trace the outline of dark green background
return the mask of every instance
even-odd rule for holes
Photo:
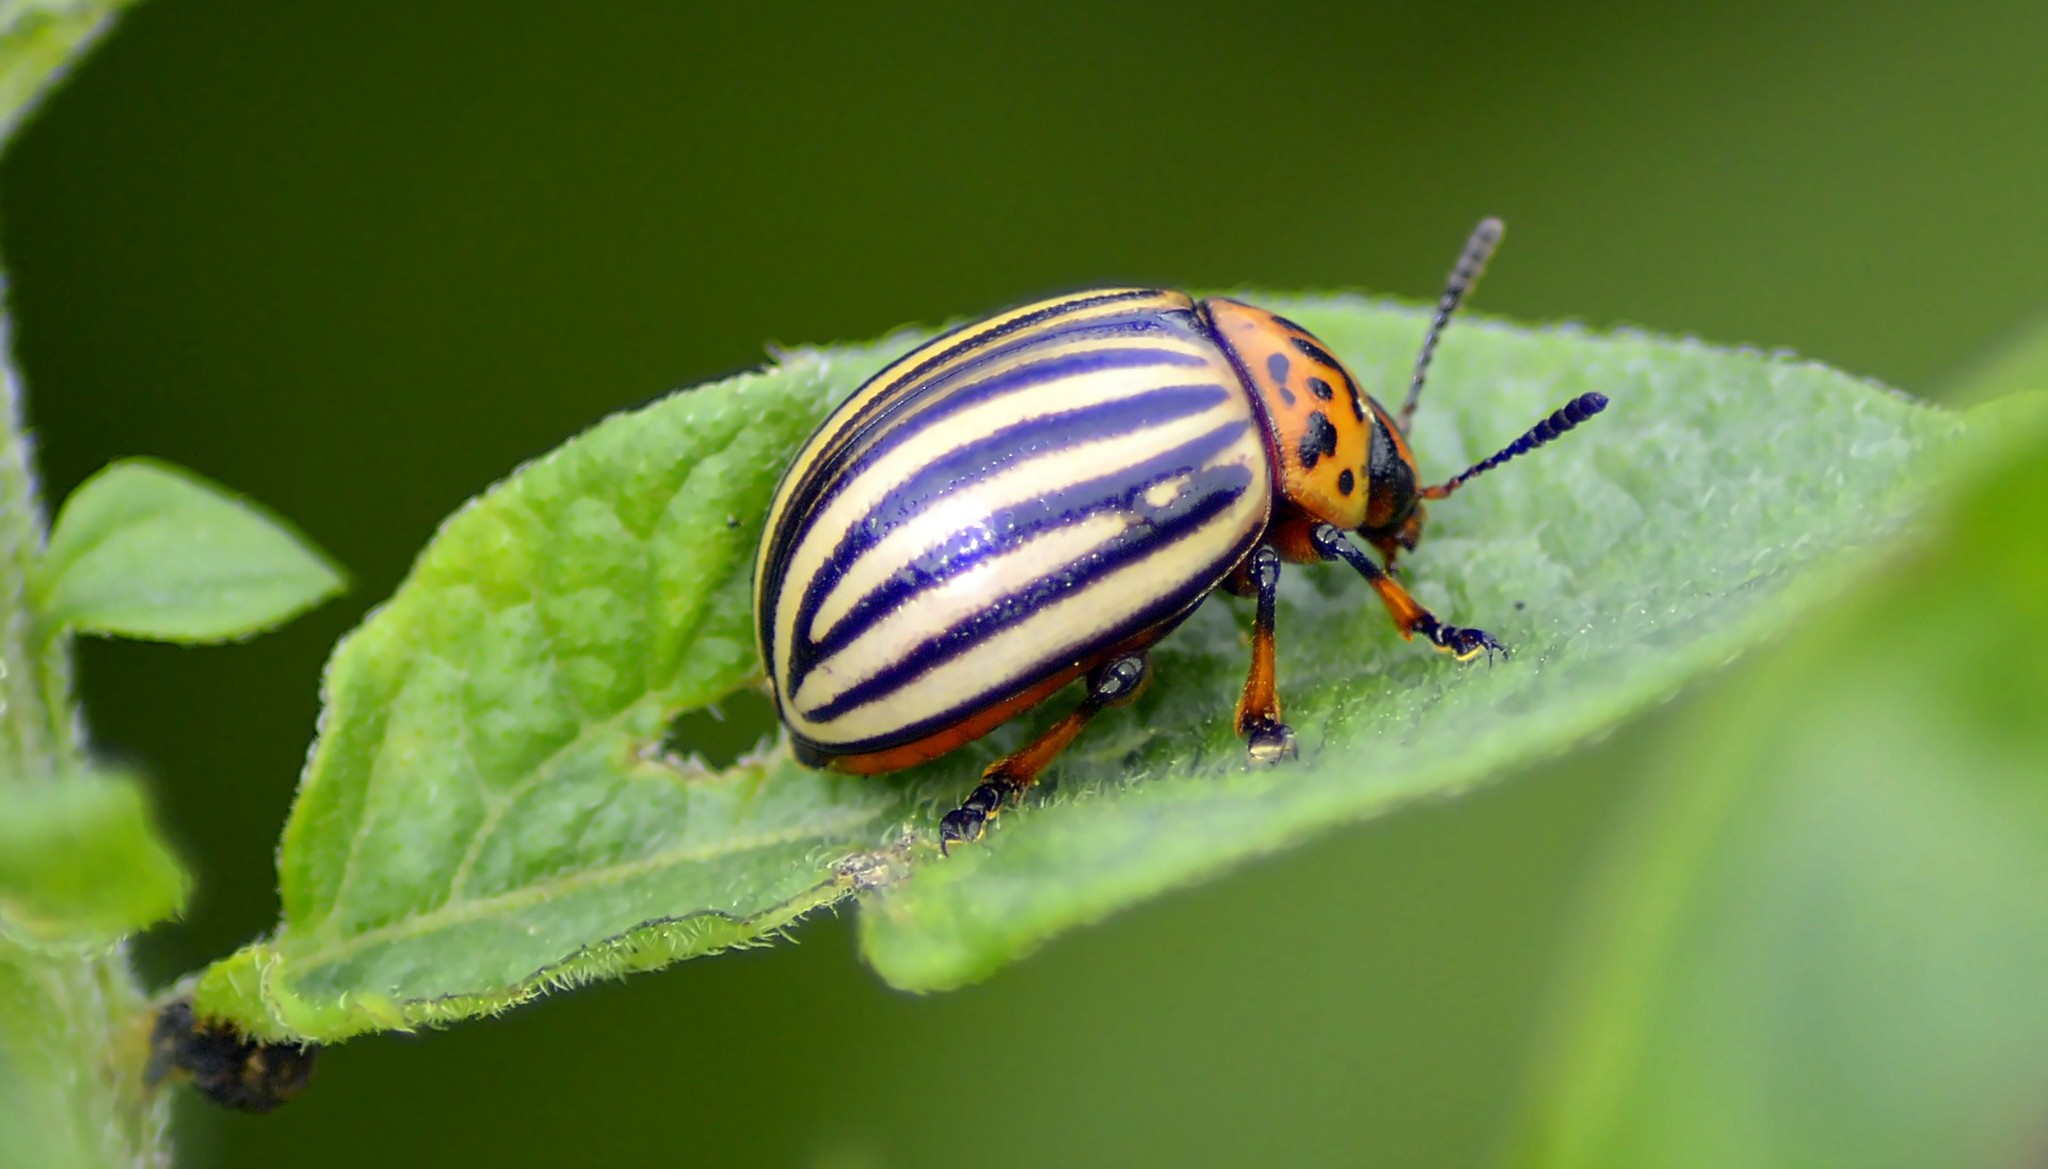
[[[146,767],[202,885],[189,919],[144,943],[145,967],[163,980],[227,952],[275,919],[271,852],[314,721],[317,672],[329,644],[393,586],[438,519],[478,488],[607,412],[759,360],[764,343],[859,338],[1098,281],[1373,289],[1429,297],[1476,216],[1502,213],[1512,232],[1480,303],[1514,317],[1632,324],[1800,352],[1927,392],[2048,305],[2048,5],[1925,5],[1509,5],[989,4],[869,11],[850,5],[151,3],[137,9],[18,140],[0,173],[17,340],[52,496],[121,454],[166,456],[249,493],[294,519],[356,574],[349,598],[250,646],[205,651],[94,642],[81,651],[84,692],[101,745]],[[184,1109],[181,1139],[193,1164],[706,1164],[1234,1164],[1471,1165],[1497,1146],[1580,875],[1658,738],[1641,730],[1458,803],[1409,812],[1068,938],[981,988],[924,1001],[888,992],[855,962],[848,920],[811,922],[797,946],[724,956],[430,1036],[369,1040],[330,1052],[307,1099],[263,1119]]]

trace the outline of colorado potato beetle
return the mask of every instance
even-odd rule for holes
[[[1448,280],[1397,416],[1372,399],[1321,342],[1294,321],[1234,300],[1138,288],[1092,290],[1035,303],[945,333],[888,366],[837,407],[798,452],[772,500],[756,564],[755,614],[760,653],[799,761],[863,775],[903,769],[963,746],[1085,677],[1081,704],[1021,750],[996,762],[941,827],[941,846],[976,837],[1102,709],[1132,700],[1148,679],[1146,651],[1217,588],[1256,598],[1249,675],[1237,704],[1236,725],[1254,763],[1272,763],[1297,754],[1275,685],[1274,608],[1282,562],[1343,561],[1374,588],[1404,639],[1418,635],[1461,660],[1505,650],[1489,633],[1440,622],[1390,575],[1394,558],[1420,540],[1425,501],[1441,500],[1475,477],[1566,432],[1606,407],[1599,393],[1576,398],[1496,454],[1437,486],[1423,487],[1406,436],[1437,341],[1502,237],[1498,219],[1477,226]],[[1355,532],[1384,556],[1384,569],[1344,534]]]

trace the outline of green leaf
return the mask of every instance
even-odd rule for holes
[[[1973,413],[1973,427],[2000,441],[1969,444],[1987,463],[1966,496],[1930,526],[1936,538],[1871,572],[1861,589],[1709,693],[1662,745],[1585,908],[1585,935],[1565,975],[1552,1034],[1535,1066],[1512,1163],[1523,1166],[2007,1166],[2040,1162],[2048,1070],[2048,769],[2048,546],[2026,534],[2048,529],[2048,397]]]
[[[1155,685],[1135,716],[1091,736],[1059,775],[1060,795],[1019,815],[997,841],[956,865],[930,867],[861,916],[863,952],[890,983],[909,989],[944,989],[979,978],[1064,930],[1245,859],[1411,800],[1454,793],[1506,768],[1560,751],[1662,698],[1827,597],[1840,585],[1844,551],[1880,542],[1914,508],[1936,451],[1958,431],[1958,420],[1818,365],[1664,339],[1482,324],[1446,341],[1412,439],[1426,476],[1442,477],[1486,455],[1575,394],[1598,389],[1614,401],[1600,420],[1435,507],[1423,546],[1407,563],[1411,588],[1444,619],[1487,628],[1514,648],[1509,662],[1458,664],[1398,641],[1359,584],[1329,569],[1294,571],[1278,619],[1281,690],[1303,751],[1299,764],[1269,772],[1246,769],[1227,716],[1246,658],[1243,611],[1211,604],[1154,654]],[[1279,307],[1330,342],[1377,398],[1398,398],[1419,327],[1413,318],[1316,300]]]
[[[190,881],[156,832],[144,792],[126,777],[82,776],[53,781],[29,781],[0,785],[0,940],[40,948],[99,947],[181,911]]]
[[[275,516],[188,471],[149,459],[116,461],[78,487],[60,511],[38,579],[39,606],[50,626],[139,639],[179,642],[212,642],[249,635],[282,623],[342,591],[345,579],[326,557]]]
[[[1946,388],[1944,399],[1950,401],[1988,403],[2003,396],[2048,391],[2048,316],[2042,316],[2017,331],[1966,370],[1962,376]]]
[[[987,762],[1054,716],[1050,709],[908,775],[864,780],[804,773],[780,746],[723,766],[678,765],[661,752],[664,725],[679,714],[757,690],[748,574],[767,499],[785,461],[828,408],[907,342],[806,354],[776,369],[680,394],[605,423],[513,477],[450,519],[394,599],[339,648],[327,676],[327,714],[280,852],[285,916],[275,936],[206,972],[196,1004],[267,1037],[329,1040],[370,1029],[443,1021],[517,1002],[549,986],[634,969],[770,934],[802,911],[864,889],[863,948],[888,980],[926,990],[981,976],[1062,930],[1285,844],[1416,798],[1444,795],[1615,724],[1831,593],[1844,555],[1896,530],[1960,420],[1813,364],[1644,336],[1525,329],[1484,321],[1461,326],[1444,348],[1416,440],[1427,473],[1443,476],[1488,453],[1576,394],[1599,389],[1615,402],[1600,422],[1441,505],[1409,570],[1415,591],[1446,618],[1489,628],[1517,649],[1511,661],[1461,665],[1396,639],[1370,593],[1334,570],[1290,572],[1279,617],[1283,692],[1304,750],[1298,766],[1249,771],[1228,716],[1248,658],[1242,606],[1212,603],[1155,652],[1156,683],[1134,711],[1106,715],[985,843],[938,858],[932,830]],[[1397,398],[1422,328],[1420,310],[1354,299],[1263,298],[1329,340],[1378,397]]]
[[[338,647],[325,677],[325,717],[279,852],[284,918],[275,937],[208,970],[194,997],[202,1015],[231,1018],[259,1037],[331,1040],[368,1029],[460,1018],[520,1001],[548,987],[650,966],[756,939],[848,891],[860,876],[847,859],[890,844],[908,812],[902,788],[804,772],[779,748],[711,768],[664,733],[676,715],[718,703],[759,679],[748,598],[752,560],[766,504],[788,456],[830,407],[884,360],[884,351],[865,349],[801,357],[771,373],[743,376],[613,418],[525,468],[449,519],[393,599]]]
[[[35,103],[46,95],[63,69],[84,54],[91,41],[109,25],[113,14],[131,0],[0,0],[0,143],[8,139]]]

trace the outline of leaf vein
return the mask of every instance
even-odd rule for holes
[[[574,871],[483,898],[449,902],[432,911],[358,933],[294,956],[302,974],[308,969],[340,962],[375,945],[408,940],[499,913],[512,913],[542,901],[616,883],[669,867],[710,862],[740,853],[757,851],[813,836],[848,831],[875,818],[875,808],[868,806],[851,808],[833,807],[826,815],[792,824],[779,830],[725,838],[712,842],[695,842],[628,861]]]

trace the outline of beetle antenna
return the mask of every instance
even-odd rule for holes
[[[1435,349],[1450,320],[1464,299],[1477,284],[1504,233],[1504,223],[1499,218],[1488,216],[1476,225],[1449,277],[1446,287],[1439,300],[1436,314],[1425,337],[1398,420],[1402,434],[1408,433]]]
[[[1474,465],[1442,485],[1425,488],[1420,494],[1423,499],[1436,500],[1445,498],[1469,480],[1552,441],[1603,411],[1610,401],[1602,394],[1595,392],[1581,395],[1552,413],[1506,447],[1485,460]]]

